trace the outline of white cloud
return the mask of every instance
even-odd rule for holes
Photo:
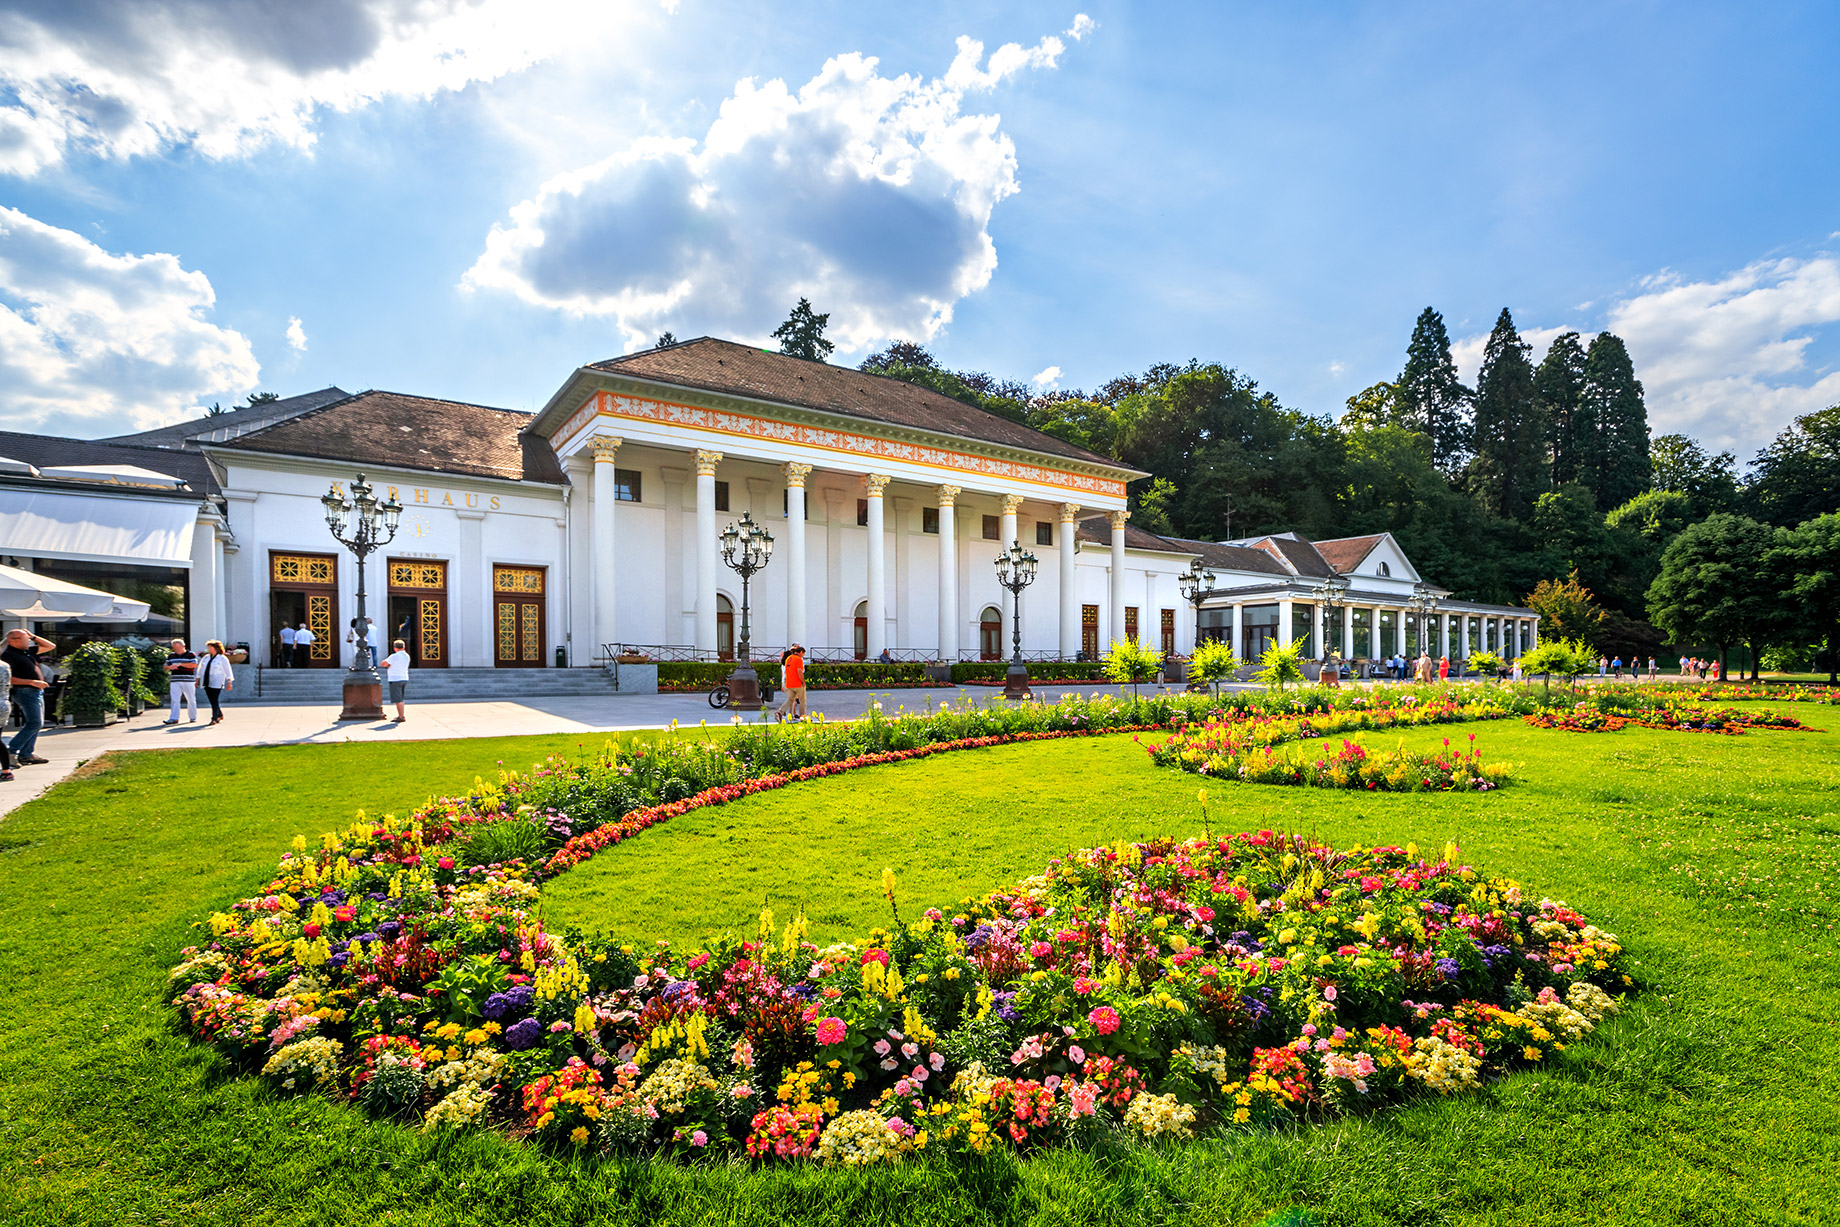
[[[1028,69],[1056,67],[1065,44],[1052,34],[1031,47],[1008,43],[985,58],[983,44],[964,37],[944,77],[881,76],[875,58],[840,54],[795,92],[782,81],[741,80],[703,137],[648,138],[592,165],[552,179],[491,232],[464,286],[507,291],[534,305],[614,319],[630,348],[642,347],[662,329],[762,339],[801,295],[831,314],[831,337],[845,353],[891,338],[928,340],[951,319],[956,301],[988,284],[998,258],[986,226],[995,204],[1018,190],[1015,151],[994,114],[962,114],[962,100]],[[1068,35],[1082,38],[1093,26],[1077,17]]]
[[[1345,364],[1338,360],[1329,362],[1328,369],[1331,375],[1338,376],[1342,374],[1345,368]]]
[[[302,149],[312,146],[320,108],[345,111],[391,96],[422,98],[501,77],[615,27],[629,7],[600,0],[326,0],[277,4],[256,0],[67,0],[53,4],[0,0],[0,173],[32,175],[81,150],[112,158],[153,155],[173,146],[190,145],[209,158],[233,158],[273,142]]]
[[[1605,311],[1605,329],[1624,339],[1644,390],[1652,433],[1686,433],[1714,450],[1730,448],[1745,458],[1764,446],[1795,417],[1840,403],[1840,370],[1810,365],[1808,352],[1824,326],[1840,323],[1840,257],[1825,254],[1811,258],[1762,261],[1712,281],[1687,281],[1667,272],[1648,278],[1633,295],[1612,302]],[[1473,386],[1487,337],[1479,334],[1454,342],[1451,350],[1462,377]],[[1560,327],[1522,328],[1537,363],[1558,333],[1576,330],[1587,346],[1596,334],[1589,329]]]
[[[307,347],[307,339],[302,322],[299,317],[290,317],[286,331],[286,339],[291,348],[298,352],[304,352]]]
[[[1035,386],[1044,391],[1049,391],[1058,387],[1062,374],[1062,368],[1057,365],[1051,365],[1035,375],[1031,381]]]
[[[77,234],[42,223],[13,209],[0,207],[0,417],[7,429],[90,435],[127,433],[184,418],[211,397],[233,397],[256,386],[260,369],[246,337],[208,322],[215,295],[205,274],[184,270],[175,255],[115,255]]]

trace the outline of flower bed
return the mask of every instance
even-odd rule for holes
[[[1729,707],[1698,707],[1673,701],[1619,715],[1599,710],[1590,703],[1581,703],[1571,710],[1542,711],[1524,715],[1524,721],[1536,727],[1582,732],[1614,732],[1629,726],[1680,731],[1692,731],[1739,735],[1752,728],[1798,731],[1816,731],[1793,716],[1767,710],[1745,710]]]
[[[1343,739],[1339,746],[1325,741],[1319,751],[1301,745],[1287,748],[1255,745],[1236,745],[1224,738],[1213,741],[1201,756],[1192,749],[1158,758],[1156,748],[1150,749],[1152,760],[1223,780],[1262,784],[1392,791],[1490,791],[1510,781],[1506,764],[1483,764],[1472,733],[1468,750],[1452,750],[1447,737],[1440,752],[1421,753],[1400,749],[1372,752],[1357,740]]]
[[[288,1091],[324,1091],[432,1129],[504,1125],[564,1150],[867,1165],[921,1152],[1090,1143],[1111,1130],[1163,1138],[1372,1110],[1416,1094],[1454,1094],[1507,1070],[1547,1062],[1617,1008],[1614,996],[1632,984],[1617,940],[1565,906],[1463,865],[1453,846],[1434,859],[1411,848],[1340,849],[1272,832],[1090,849],[1050,863],[1043,874],[956,912],[901,918],[892,874],[883,874],[893,922],[853,943],[817,948],[797,918],[779,927],[764,913],[755,939],[689,953],[548,933],[534,916],[536,888],[522,864],[469,865],[480,828],[517,820],[419,817],[359,823],[286,855],[266,892],[211,917],[212,941],[187,950],[170,983],[182,1024]]]

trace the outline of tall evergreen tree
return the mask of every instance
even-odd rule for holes
[[[1430,438],[1433,464],[1449,476],[1461,469],[1470,447],[1470,391],[1460,383],[1450,351],[1450,341],[1441,315],[1434,309],[1427,306],[1418,318],[1409,343],[1407,364],[1394,386],[1394,404],[1398,422]]]
[[[829,313],[816,313],[807,299],[802,296],[786,320],[769,335],[781,340],[781,353],[821,362],[833,351],[834,346],[824,335],[830,317]]]
[[[1578,463],[1574,435],[1585,379],[1586,353],[1577,332],[1567,332],[1555,338],[1535,373],[1533,387],[1547,426],[1547,447],[1550,459],[1550,484],[1555,487],[1579,480]]]
[[[1525,521],[1532,512],[1535,500],[1546,488],[1549,475],[1546,454],[1547,435],[1535,390],[1534,372],[1529,359],[1529,347],[1521,340],[1508,309],[1504,307],[1486,344],[1475,400],[1474,431],[1476,457],[1472,469],[1474,487],[1490,510],[1503,517]]]
[[[1588,351],[1582,404],[1595,432],[1595,473],[1581,468],[1580,480],[1593,489],[1600,507],[1616,507],[1649,488],[1651,473],[1648,426],[1643,390],[1623,341],[1607,331],[1595,337]]]

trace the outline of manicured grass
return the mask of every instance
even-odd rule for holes
[[[1831,1196],[1840,1183],[1840,962],[1833,880],[1840,863],[1840,734],[1558,733],[1501,721],[1407,735],[1409,747],[1476,732],[1488,758],[1518,763],[1516,785],[1488,795],[1395,796],[1209,784],[1214,830],[1283,826],[1342,842],[1459,841],[1473,862],[1571,902],[1623,936],[1650,985],[1623,1015],[1549,1069],[1515,1076],[1479,1094],[1277,1135],[955,1166],[933,1161],[867,1175],[611,1164],[578,1167],[492,1135],[438,1144],[325,1101],[284,1099],[176,1034],[158,1001],[166,967],[197,916],[257,889],[288,840],[346,819],[353,808],[400,809],[494,769],[603,737],[172,752],[129,756],[120,767],[66,785],[0,823],[0,1201],[0,1222],[605,1222],[1256,1223],[1291,1205],[1333,1223],[1814,1223],[1840,1220]],[[1004,747],[861,771],[681,816],[546,886],[548,919],[688,942],[713,929],[751,930],[760,907],[805,908],[821,941],[883,920],[880,869],[895,869],[903,915],[1013,881],[1069,846],[1200,829],[1195,777],[1152,768],[1127,736]],[[1840,723],[1829,708],[1802,708],[1811,724]]]

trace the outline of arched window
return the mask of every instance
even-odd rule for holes
[[[726,596],[718,594],[716,602],[717,614],[717,649],[719,658],[723,660],[732,660],[735,652],[735,633],[733,605]]]
[[[854,659],[860,661],[867,659],[867,628],[868,624],[867,613],[868,613],[866,600],[858,603],[854,613]]]
[[[987,606],[982,612],[980,618],[980,659],[987,661],[1001,660],[1003,656],[1003,627],[1001,610],[995,606]]]
[[[1381,561],[1377,567],[1377,574],[1382,577],[1386,577],[1390,576],[1390,567],[1387,562]]]

